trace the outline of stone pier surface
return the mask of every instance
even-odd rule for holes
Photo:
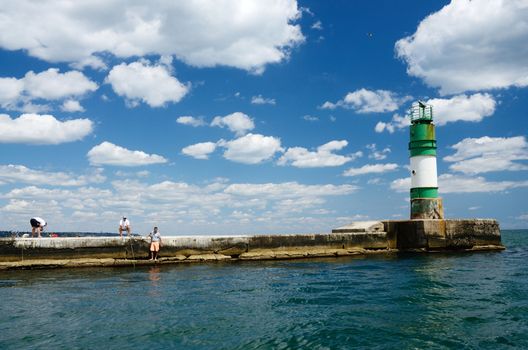
[[[116,237],[36,238],[0,238],[0,269],[26,269],[85,266],[125,266],[212,261],[229,261],[283,259],[322,257],[331,257],[378,253],[395,253],[403,251],[474,250],[496,250],[505,248],[501,245],[499,226],[497,221],[488,219],[470,219],[466,220],[416,220],[355,222],[333,230],[332,233],[308,234],[240,235],[210,236],[163,236],[159,262],[148,261],[149,249],[149,240],[141,237],[122,238]]]

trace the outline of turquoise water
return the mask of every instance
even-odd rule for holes
[[[199,349],[265,349],[434,348],[477,348],[481,349],[514,348],[528,348],[528,231],[503,231],[503,242],[509,248],[503,252],[413,255],[264,262],[220,263],[164,266],[151,268],[121,268],[0,272],[0,349],[149,349],[172,348]]]

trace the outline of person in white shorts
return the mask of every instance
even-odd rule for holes
[[[157,260],[159,251],[160,250],[161,240],[161,235],[159,230],[158,227],[154,227],[153,231],[149,233],[148,237],[151,239],[150,250],[151,255],[150,260]]]

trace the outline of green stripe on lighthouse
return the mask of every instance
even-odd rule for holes
[[[411,199],[418,198],[434,198],[438,197],[438,188],[436,187],[422,187],[420,188],[411,188],[410,193]]]
[[[435,129],[434,125],[429,120],[424,122],[421,119],[419,123],[413,123],[410,128],[410,137],[409,148],[411,157],[419,155],[431,155],[436,156],[436,150]]]

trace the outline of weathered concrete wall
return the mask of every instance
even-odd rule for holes
[[[447,249],[455,250],[460,249],[469,249],[490,246],[502,247],[499,225],[497,221],[493,219],[467,219],[445,220],[431,220],[413,220],[391,221],[384,221],[385,229],[391,237],[396,237],[396,248],[401,250],[418,249],[438,250]]]
[[[497,221],[491,219],[435,220],[420,220],[384,221],[357,222],[335,229],[330,234],[299,234],[211,236],[183,236],[163,237],[159,263],[185,263],[201,261],[219,261],[281,259],[338,256],[404,251],[465,250],[487,250],[502,249],[499,226]],[[82,266],[122,266],[152,264],[146,259],[149,254],[149,243],[147,239],[138,237],[127,238],[111,237],[75,237],[69,238],[8,238],[0,239],[0,269],[21,268],[40,268]]]
[[[387,238],[385,232],[378,232],[367,235],[360,233],[326,234],[271,235],[239,236],[183,236],[163,237],[160,256],[176,258],[180,260],[207,260],[284,258],[291,257],[341,255],[356,254],[358,250],[375,250],[387,248]],[[116,237],[73,237],[71,238],[8,238],[0,239],[0,262],[10,262],[49,259],[88,259],[92,258],[105,259],[130,259],[135,260],[148,257],[149,253],[149,240],[137,237],[123,239]]]

